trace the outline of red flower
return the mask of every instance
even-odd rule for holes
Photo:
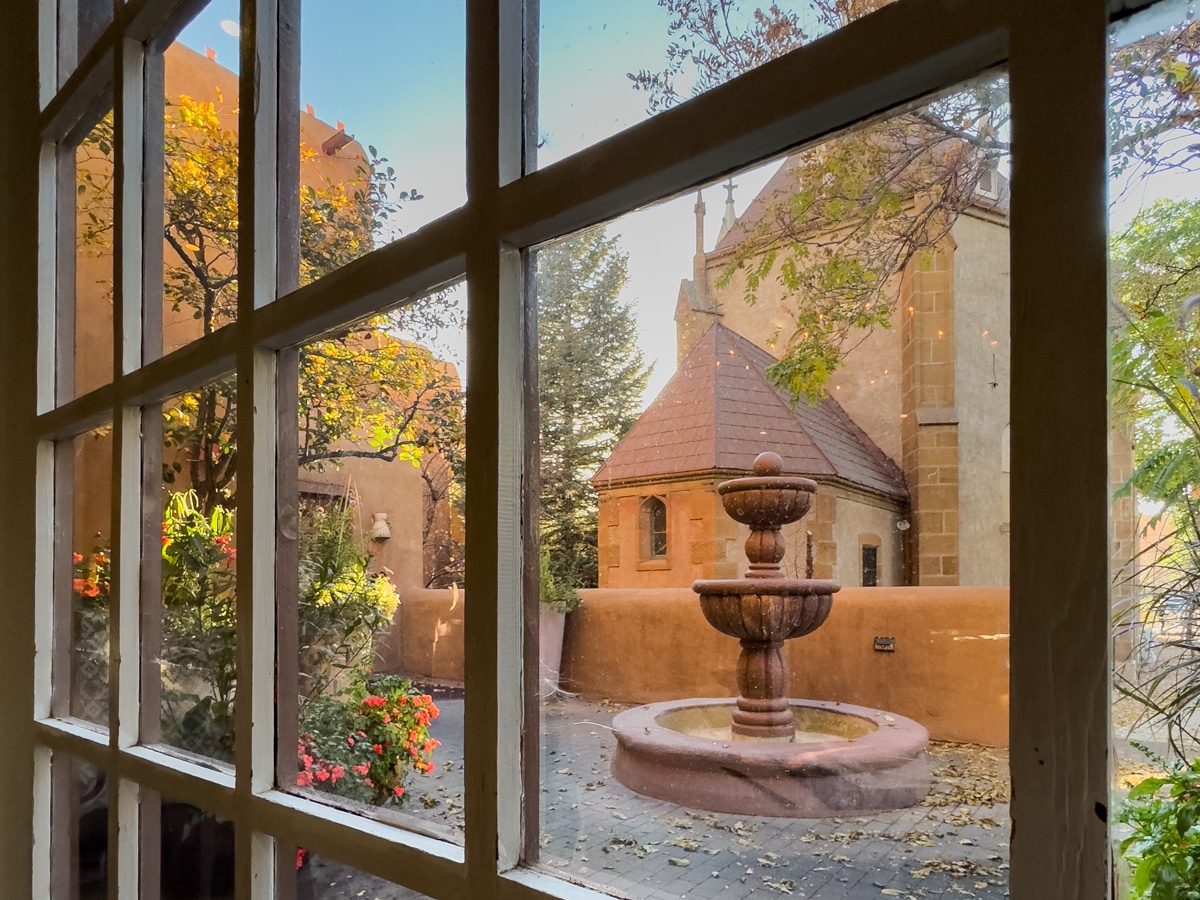
[[[348,745],[352,747],[355,746],[355,740],[353,736],[349,736],[348,735],[347,740]]]
[[[296,855],[296,868],[299,869],[302,867],[306,853],[306,851],[302,848],[298,848]]]
[[[297,786],[307,786],[312,785],[313,777],[311,772],[306,771],[298,774],[296,782]]]
[[[76,564],[81,563],[83,559],[82,555],[76,552],[73,555],[73,562]]]
[[[396,797],[402,797],[405,792],[405,788],[398,786],[393,787],[393,791]]]
[[[382,754],[383,750],[382,746],[379,744],[375,744],[373,747],[374,752],[378,755]]]

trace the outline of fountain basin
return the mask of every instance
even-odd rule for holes
[[[611,770],[618,781],[635,792],[692,808],[735,814],[809,818],[873,813],[916,805],[928,794],[931,768],[923,756],[929,733],[918,723],[892,713],[848,704],[794,699],[788,702],[797,727],[796,741],[734,739],[730,731],[735,704],[730,698],[704,698],[651,704],[625,711],[612,719],[618,742]]]

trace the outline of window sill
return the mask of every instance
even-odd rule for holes
[[[671,568],[669,561],[665,558],[657,558],[640,561],[637,566],[637,571],[646,571],[667,570]]]

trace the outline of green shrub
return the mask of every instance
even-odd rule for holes
[[[1134,827],[1133,834],[1120,843],[1120,851],[1132,868],[1133,891],[1131,900],[1200,900],[1200,782],[1200,758],[1189,764],[1174,762],[1166,775],[1146,778],[1132,788],[1117,819]]]

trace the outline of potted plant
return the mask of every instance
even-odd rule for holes
[[[548,553],[543,549],[540,555],[539,586],[539,693],[543,700],[553,696],[559,689],[565,622],[566,615],[581,606],[581,599],[573,587],[558,583],[551,570]]]

